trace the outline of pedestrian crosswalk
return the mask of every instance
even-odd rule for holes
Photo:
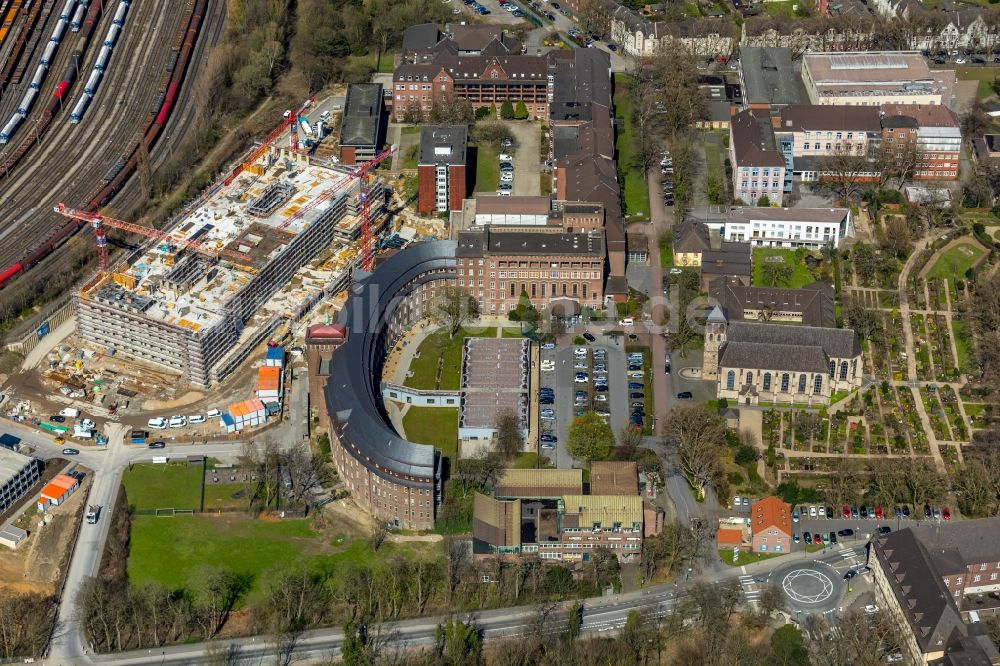
[[[739,581],[743,589],[744,596],[747,601],[755,601],[760,599],[762,593],[757,588],[757,584],[753,576],[749,575],[739,576]]]
[[[854,549],[845,549],[839,551],[841,557],[846,560],[851,560],[857,558],[860,554]]]

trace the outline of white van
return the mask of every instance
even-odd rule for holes
[[[63,408],[59,413],[60,416],[71,418],[77,418],[80,414],[79,410],[74,408]]]
[[[87,418],[83,418],[80,423],[83,427],[91,429],[96,428],[96,424],[94,421]]]
[[[170,418],[169,423],[170,428],[177,428],[184,427],[187,423],[187,419],[183,416],[179,415],[175,415]]]
[[[147,427],[153,429],[167,429],[167,420],[162,417],[156,417],[148,420]]]
[[[206,414],[208,418],[214,418],[219,417],[221,416],[221,412],[219,409],[213,408],[209,410],[208,410]]]
[[[623,326],[629,326],[634,325],[634,319],[630,317],[629,317],[618,320],[618,325]]]
[[[979,624],[981,620],[978,612],[970,610],[968,613],[969,623],[972,624]]]
[[[195,424],[203,423],[207,420],[205,416],[198,414],[200,415],[192,415],[187,417],[188,423]]]

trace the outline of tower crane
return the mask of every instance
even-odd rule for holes
[[[174,246],[192,250],[213,258],[219,255],[224,255],[242,262],[248,262],[252,260],[249,256],[232,250],[211,248],[197,241],[188,239],[178,239],[168,233],[95,213],[78,210],[67,207],[64,203],[59,203],[54,208],[54,212],[65,217],[87,222],[94,230],[98,253],[98,259],[100,268],[103,273],[107,273],[109,269],[106,232],[104,227],[110,227],[164,241]]]
[[[239,164],[224,181],[224,187],[230,186],[240,174],[264,155],[271,146],[280,136],[286,128],[290,129],[293,139],[293,149],[297,150],[298,146],[297,142],[294,138],[297,132],[298,119],[315,101],[315,97],[309,97],[297,111],[291,113],[263,140],[261,144],[250,153],[246,160]]]
[[[283,229],[312,209],[329,200],[350,185],[354,179],[358,179],[360,184],[359,198],[361,207],[361,244],[362,266],[367,273],[373,269],[372,236],[370,213],[370,201],[368,189],[368,181],[370,172],[398,149],[394,144],[370,160],[356,166],[354,171],[347,174],[347,178],[339,180],[334,186],[321,193],[311,201],[297,210],[295,214],[286,219],[279,227]]]

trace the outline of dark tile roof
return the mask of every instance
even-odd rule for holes
[[[891,589],[920,648],[924,653],[943,651],[954,631],[964,631],[964,626],[957,608],[926,550],[910,529],[903,529],[877,538],[872,541],[872,551],[885,573]]]
[[[748,109],[735,115],[730,123],[731,135],[736,162],[733,168],[747,166],[785,166],[784,158],[778,149],[770,117],[767,112],[752,109]]]
[[[724,308],[729,321],[742,321],[746,309],[757,310],[766,307],[776,310],[801,314],[803,325],[833,328],[836,324],[835,309],[835,293],[833,287],[827,283],[817,282],[800,289],[745,286],[737,281],[726,279],[717,279],[711,284],[710,293]]]
[[[692,222],[684,222],[673,227],[673,251],[683,253],[694,253],[703,252],[711,248],[709,236],[708,227],[702,223]]]
[[[381,118],[383,111],[383,90],[381,84],[373,83],[350,84],[348,88],[344,112],[341,125],[340,145],[355,146],[375,146],[378,142],[378,138],[381,126]]]
[[[629,290],[626,277],[624,276],[609,276],[606,281],[605,290],[605,294],[628,294]]]
[[[460,52],[472,52],[483,51],[492,49],[491,53],[499,55],[520,53],[521,45],[518,41],[504,34],[502,27],[497,25],[481,24],[454,25],[450,26],[451,39],[455,44]]]
[[[425,125],[420,127],[420,139],[418,161],[418,165],[465,165],[467,161],[467,142],[468,128],[464,125]]]
[[[740,277],[750,278],[751,273],[751,247],[749,243],[740,243],[723,241],[720,248],[703,251],[701,261],[701,274],[704,280],[707,276]]]
[[[612,100],[612,89],[610,75],[610,55],[599,49],[574,49],[572,58],[553,58],[550,62],[550,74],[553,78],[552,99],[550,103],[550,120],[557,121],[592,120],[596,118],[609,119]]]
[[[796,104],[787,106],[780,110],[780,130],[793,131],[808,130],[812,131],[823,130],[835,130],[877,132],[881,130],[879,106],[803,105]]]
[[[744,99],[747,104],[761,104],[782,105],[803,103],[807,101],[798,72],[793,67],[790,49],[775,47],[741,47],[740,52],[740,65],[744,90]],[[746,23],[748,27],[753,21],[749,19]]]
[[[459,233],[456,257],[480,257],[490,255],[557,255],[604,256],[605,251],[603,234],[598,231],[586,233],[547,233],[512,231],[493,231],[488,228],[482,231],[464,231]]]
[[[855,332],[850,329],[843,329],[761,323],[733,322],[728,327],[726,337],[728,341],[746,342],[795,346],[813,346],[821,348],[828,356],[838,358],[852,358],[861,354],[861,347]]]
[[[965,566],[985,562],[1000,562],[1000,516],[975,520],[954,521],[938,525],[929,525],[912,529],[914,535],[925,547],[936,564],[941,566],[958,565],[964,570]]]
[[[440,39],[440,33],[436,24],[430,23],[407,27],[403,33],[402,52],[404,57],[421,52],[429,52],[436,46]]]
[[[912,125],[905,124],[891,125],[885,126],[906,127],[952,127],[956,129],[959,125],[959,121],[954,112],[944,106],[925,104],[921,105],[911,104],[887,104],[882,107],[884,113],[883,122],[897,122],[901,123],[912,122]]]
[[[772,343],[728,341],[723,345],[718,366],[726,368],[757,368],[769,370],[824,373],[828,373],[828,360],[821,347]]]

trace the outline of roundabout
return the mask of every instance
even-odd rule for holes
[[[781,591],[785,599],[786,608],[792,613],[819,614],[830,612],[836,608],[845,591],[846,587],[841,575],[832,567],[822,562],[814,561],[788,565],[773,572],[770,579]]]

